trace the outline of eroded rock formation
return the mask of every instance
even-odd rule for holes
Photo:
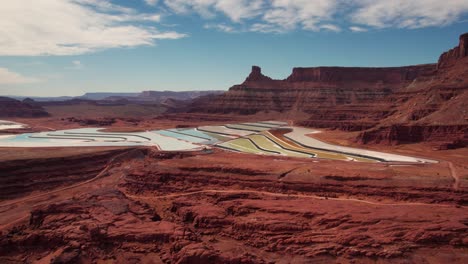
[[[343,163],[347,168],[329,161],[316,163],[283,157],[272,159],[266,156],[254,156],[218,151],[213,155],[186,153],[160,153],[145,149],[127,151],[119,160],[109,161],[107,172],[93,182],[82,182],[45,196],[27,211],[18,213],[26,199],[6,201],[7,205],[1,205],[0,226],[22,219],[14,228],[0,229],[0,262],[97,263],[106,262],[129,263],[352,263],[356,261],[362,263],[432,263],[466,263],[468,241],[467,214],[468,194],[465,187],[455,191],[451,188],[452,181],[443,164],[429,164],[418,167],[418,175],[409,167],[392,167],[385,164]],[[36,182],[47,182],[47,177],[35,177]],[[437,257],[418,250],[437,251]],[[462,180],[461,186],[466,186],[466,180]],[[254,158],[255,162],[245,162]]]
[[[459,143],[448,145],[465,146],[464,141],[468,124],[468,61],[467,51],[468,34],[463,34],[460,38],[459,46],[441,55],[438,64],[380,68],[335,67],[294,68],[291,75],[283,80],[274,80],[262,74],[259,67],[253,66],[250,74],[242,84],[233,86],[224,95],[195,101],[190,110],[194,112],[215,113],[233,113],[246,115],[272,113],[276,117],[292,120],[297,124],[311,127],[339,129],[357,131],[370,129],[372,131],[358,137],[361,142],[375,143],[393,142],[419,142],[419,139],[434,140],[438,137],[427,136],[411,138],[402,133],[379,132],[401,126],[405,127],[414,126],[419,127],[432,126],[424,131],[434,130],[433,126],[439,126],[438,131],[447,130],[445,142]],[[387,138],[391,133],[395,138]],[[444,129],[448,125],[451,129]],[[460,130],[454,131],[454,127]]]
[[[439,59],[438,63],[438,67],[439,69],[446,68],[453,66],[455,64],[461,59],[468,56],[468,33],[464,33],[466,34],[461,35],[459,39],[459,45],[456,47],[442,54]]]

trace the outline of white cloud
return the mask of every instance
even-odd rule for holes
[[[365,28],[356,26],[353,26],[349,27],[350,30],[354,32],[365,32],[369,31]]]
[[[260,32],[283,32],[294,29],[298,27],[307,30],[312,30],[316,31],[322,29],[337,31],[338,27],[328,22],[324,23],[332,17],[337,7],[338,0],[317,0],[313,1],[305,0],[164,0],[165,5],[178,14],[197,13],[203,17],[209,19],[222,15],[228,17],[232,22],[237,23],[252,22],[247,24],[251,31]]]
[[[287,30],[293,29],[298,26],[306,30],[311,30],[316,31],[321,29],[319,28],[330,29],[330,25],[327,21],[331,20],[338,7],[338,0],[317,0],[313,1],[305,0],[272,0],[271,8],[263,15],[263,20],[270,24],[282,27]],[[325,22],[328,26],[319,25]]]
[[[296,30],[321,31],[330,31],[339,32],[343,27],[355,32],[362,32],[376,28],[417,28],[448,25],[465,19],[468,12],[468,0],[344,0],[160,0],[144,0],[147,4],[161,7],[164,13],[169,10],[178,15],[197,14],[206,19],[211,19],[215,23],[205,22],[205,28],[226,32],[246,32],[280,33]],[[0,5],[0,56],[74,55],[98,51],[103,49],[133,47],[154,45],[158,39],[178,39],[188,36],[179,32],[158,30],[153,23],[161,22],[161,15],[157,13],[147,13],[115,4],[109,0],[14,0],[6,1]]]
[[[263,0],[218,0],[215,4],[215,9],[222,11],[225,14],[234,22],[239,22],[243,19],[249,18],[257,16],[261,14],[263,4]]]
[[[9,85],[22,84],[36,83],[42,81],[39,79],[31,77],[27,77],[15,72],[13,72],[6,68],[0,68],[0,84],[5,84]]]
[[[229,33],[234,33],[239,31],[235,28],[231,26],[224,24],[205,24],[204,27],[206,29],[214,29],[218,31]]]
[[[352,13],[351,18],[353,22],[378,28],[392,27],[403,28],[420,28],[434,26],[442,26],[454,23],[461,18],[462,15],[468,12],[468,0],[448,0],[444,1],[438,0],[413,0],[409,1],[405,0],[356,0],[357,9]]]
[[[400,28],[416,28],[447,25],[461,20],[468,11],[468,0],[462,0],[370,0],[243,0],[164,0],[164,4],[177,14],[197,13],[206,19],[225,17],[234,23],[235,27],[240,27],[249,31],[269,33],[275,33],[291,31],[297,29],[313,31],[325,30],[339,32],[343,26],[354,32],[363,32],[373,28],[395,27]],[[219,28],[213,27],[213,29],[220,30]]]
[[[331,24],[325,24],[320,26],[320,29],[322,29],[335,32],[340,32],[341,30],[341,28],[335,25]]]
[[[155,40],[162,39],[175,39],[185,37],[185,34],[174,32],[161,32],[151,26],[138,24],[139,21],[148,21],[157,22],[161,17],[157,14],[144,14],[132,9],[113,4],[107,0],[43,0],[39,1],[21,0],[6,1],[0,5],[0,56],[28,56],[51,55],[74,55],[92,52],[103,49],[126,47],[132,47],[144,45],[154,45]]]
[[[247,19],[261,14],[263,4],[265,0],[164,0],[165,5],[177,13],[182,14],[193,12],[197,13],[206,18],[212,18],[216,16],[216,13],[221,13],[230,18],[232,21],[239,22],[243,19]]]
[[[252,32],[269,33],[284,33],[285,31],[285,29],[278,27],[275,25],[268,24],[262,23],[255,23],[250,27],[250,31]]]

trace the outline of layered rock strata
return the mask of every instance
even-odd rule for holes
[[[412,66],[379,68],[343,67],[294,68],[291,75],[283,80],[275,80],[263,75],[259,66],[253,66],[250,74],[242,84],[233,86],[225,94],[214,97],[195,100],[189,111],[194,112],[249,115],[273,113],[277,117],[294,121],[298,125],[322,128],[340,129],[353,131],[372,130],[358,138],[361,142],[374,143],[416,142],[428,140],[435,140],[439,137],[427,136],[410,138],[403,133],[392,133],[393,137],[389,138],[390,133],[384,132],[399,126],[408,127],[413,126],[420,127],[431,126],[423,131],[446,130],[444,144],[449,141],[451,146],[466,146],[464,142],[468,125],[468,63],[467,51],[468,33],[460,36],[459,46],[441,55],[438,63]]]

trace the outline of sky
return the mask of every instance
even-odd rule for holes
[[[139,92],[145,90],[226,90],[231,86],[242,82],[249,73],[252,65],[261,66],[264,74],[276,79],[285,79],[294,67],[335,66],[352,66],[371,67],[411,65],[436,62],[441,53],[457,45],[459,35],[468,31],[468,0],[462,0],[199,0],[16,0],[3,2],[0,6],[0,95],[41,96],[75,96],[90,92]]]

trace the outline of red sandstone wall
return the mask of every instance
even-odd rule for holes
[[[353,82],[390,84],[400,84],[407,81],[411,81],[420,76],[431,74],[435,69],[435,64],[430,64],[428,65],[424,65],[404,67],[376,68],[344,67],[328,67],[306,68],[294,68],[292,74],[285,80],[289,82],[325,82],[346,83]]]
[[[260,67],[254,66],[251,73],[242,84],[233,86],[227,93],[207,100],[198,100],[190,108],[194,112],[250,115],[260,113],[277,113],[276,116],[294,120],[298,124],[306,126],[339,129],[357,131],[370,129],[376,126],[387,128],[373,131],[369,134],[362,135],[360,139],[362,143],[370,142],[374,143],[381,142],[400,143],[412,141],[438,141],[433,135],[446,135],[449,141],[458,140],[460,133],[467,133],[463,125],[468,125],[468,105],[466,101],[468,93],[468,33],[460,36],[459,46],[441,55],[438,64],[432,64],[402,67],[379,68],[335,67],[294,68],[292,74],[284,80],[274,80],[262,74]],[[434,125],[439,126],[438,133],[421,128]],[[404,132],[407,127],[412,127],[410,134]],[[441,128],[461,124],[461,127]],[[400,128],[392,128],[393,124]],[[388,129],[393,132],[388,134]],[[418,134],[419,128],[422,134]]]

